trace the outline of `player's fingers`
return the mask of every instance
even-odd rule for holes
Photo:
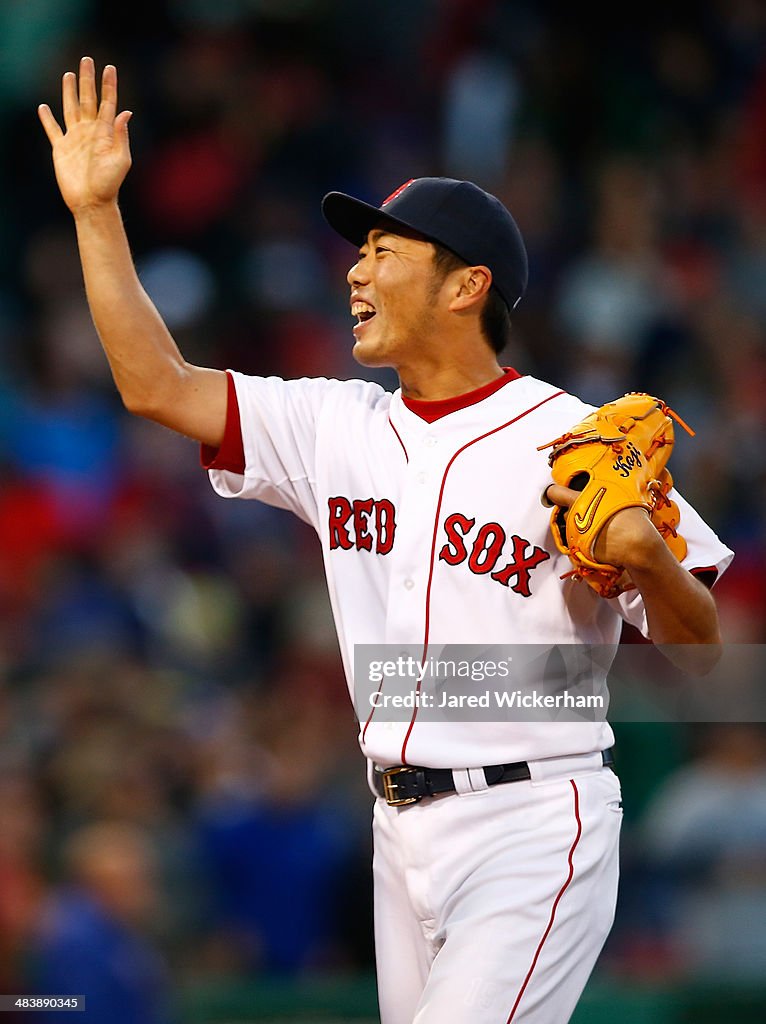
[[[38,107],[38,115],[49,141],[52,145],[63,136],[63,132],[47,104],[40,104]]]
[[[543,504],[549,506],[556,505],[566,507],[570,507],[579,496],[579,492],[567,487],[555,483],[548,486],[543,493],[542,498]]]
[[[125,153],[129,157],[130,157],[128,124],[133,115],[131,111],[122,111],[115,120],[114,125],[114,137],[117,144]]]
[[[98,112],[98,118],[107,123],[112,124],[115,119],[117,104],[117,71],[115,65],[105,65],[102,76],[101,101]]]
[[[88,119],[95,118],[97,110],[97,101],[95,79],[95,66],[92,57],[83,57],[80,62],[79,75],[79,100],[81,117]]]
[[[66,72],[63,77],[62,82],[62,99],[64,122],[67,130],[79,122],[80,118],[79,101],[77,91],[77,80],[74,72]]]

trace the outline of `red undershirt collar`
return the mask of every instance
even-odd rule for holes
[[[460,395],[439,400],[424,400],[409,398],[402,395],[402,400],[406,408],[427,422],[431,423],[449,414],[478,403],[496,392],[513,380],[517,379],[521,376],[513,367],[503,367],[504,376],[490,382],[478,388]]]

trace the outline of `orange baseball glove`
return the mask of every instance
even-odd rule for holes
[[[623,567],[598,563],[594,557],[594,547],[600,531],[609,519],[624,508],[643,507],[677,559],[681,561],[686,553],[686,542],[678,532],[680,517],[678,505],[668,497],[673,480],[666,466],[674,444],[674,420],[692,435],[693,431],[661,400],[645,393],[631,392],[616,400],[606,404],[587,416],[563,435],[538,449],[552,448],[549,459],[554,482],[582,493],[569,508],[553,505],[551,529],[557,548],[569,556],[573,569],[564,576],[584,581],[603,597],[614,597],[634,587]]]

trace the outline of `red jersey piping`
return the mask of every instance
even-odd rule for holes
[[[543,947],[553,927],[557,908],[560,901],[572,881],[574,874],[573,856],[582,834],[582,824],[579,812],[579,793],[575,781],[570,779],[574,797],[574,815],[576,823],[576,834],[568,855],[569,872],[565,881],[554,900],[551,910],[547,926],[538,945],[526,976],[520,988],[506,1023],[511,1024],[539,959]]]
[[[408,454],[405,446],[399,433],[391,420],[390,414],[388,420],[389,425],[393,431],[402,449],[404,454],[405,460],[408,464]]]
[[[446,467],[443,475],[435,514],[430,559],[429,574],[426,592],[425,628],[423,652],[421,661],[425,661],[428,649],[430,625],[430,599],[434,568],[436,546],[442,502],[447,476],[455,460],[467,449],[473,445],[512,425],[536,410],[549,401],[566,393],[563,389],[548,396],[508,421],[490,430],[466,443],[453,454]],[[418,708],[416,704],[401,750],[401,763],[406,765],[406,748],[417,717]],[[419,679],[415,692],[420,693],[421,681]]]

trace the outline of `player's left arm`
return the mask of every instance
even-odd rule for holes
[[[597,539],[594,554],[597,559],[606,564],[624,566],[641,595],[647,617],[648,635],[667,657],[685,671],[703,675],[713,668],[721,656],[721,641],[717,607],[708,588],[679,563],[671,552],[644,509],[636,507],[622,510],[608,520]],[[569,506],[577,498],[577,492],[555,484],[548,488],[548,498],[558,504]]]

